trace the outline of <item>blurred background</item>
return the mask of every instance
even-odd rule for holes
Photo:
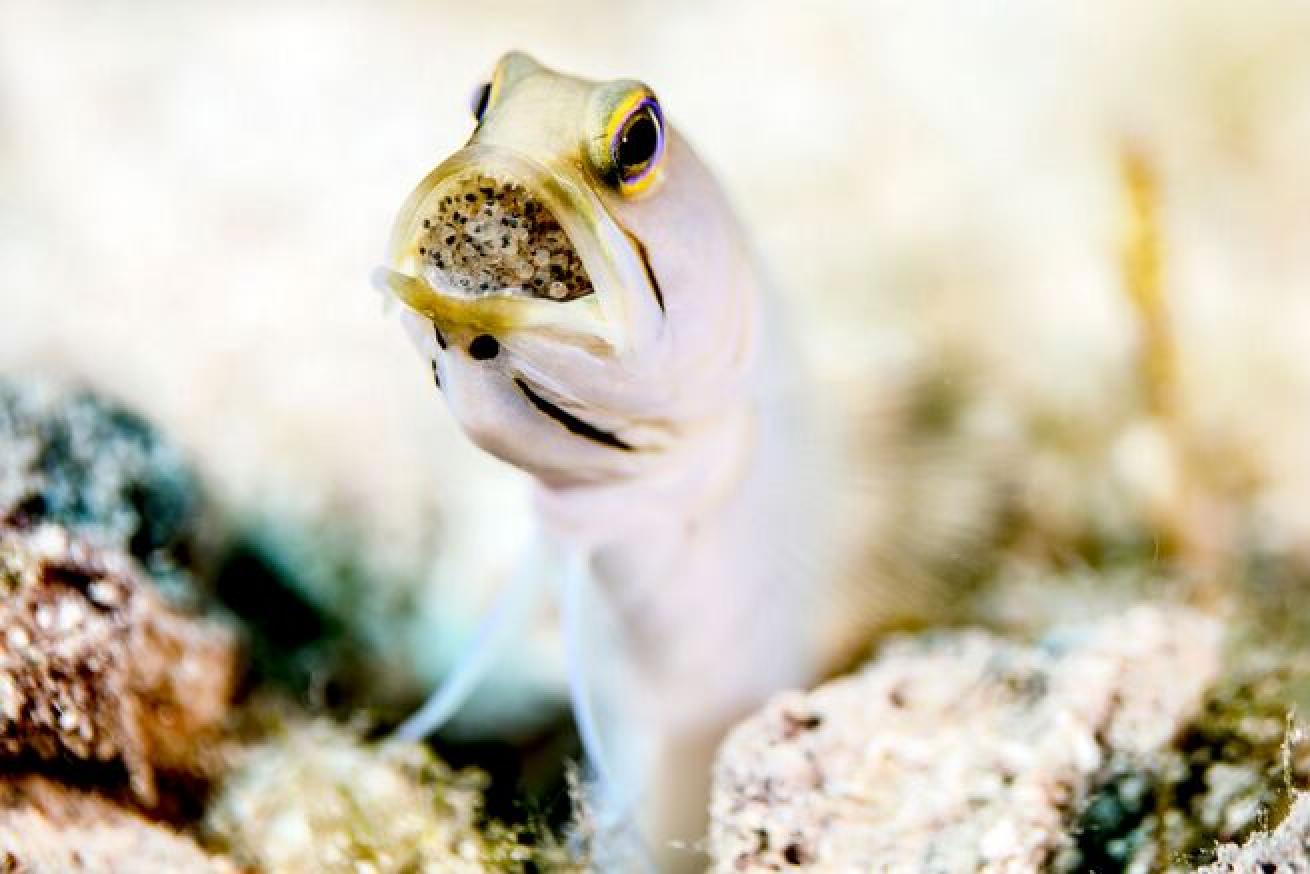
[[[906,596],[886,581],[919,576],[971,585],[1002,568],[1076,573],[1135,563],[1176,569],[1204,590],[1273,557],[1282,579],[1310,579],[1310,5],[1292,1],[1079,4],[950,2],[364,2],[203,4],[0,0],[0,372],[87,382],[143,412],[185,448],[243,541],[310,600],[349,618],[387,665],[404,701],[439,678],[527,531],[523,481],[467,444],[444,411],[428,371],[369,282],[397,209],[415,182],[470,134],[469,96],[504,50],[525,49],[548,65],[588,77],[641,77],[723,180],[786,298],[820,395],[860,464],[861,504],[848,520],[888,604]],[[560,664],[548,617],[504,677],[492,717],[532,727]],[[1038,600],[990,600],[980,614],[1023,624]],[[1293,624],[1301,588],[1280,587],[1272,616]],[[924,606],[909,604],[889,621],[922,621]]]

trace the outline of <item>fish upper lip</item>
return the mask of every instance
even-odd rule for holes
[[[595,296],[589,296],[565,303],[520,296],[493,294],[475,298],[454,295],[433,286],[425,277],[379,266],[372,274],[373,285],[396,298],[411,311],[432,323],[446,336],[485,333],[502,337],[518,331],[535,329],[552,334],[594,354],[610,353],[614,348],[612,337],[605,332],[606,326],[588,303]]]

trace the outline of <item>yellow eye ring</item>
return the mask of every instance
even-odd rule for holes
[[[623,196],[637,196],[650,190],[662,172],[666,138],[664,120],[658,103],[653,94],[643,89],[626,96],[615,108],[606,127],[605,140],[609,145],[609,157],[615,183]]]

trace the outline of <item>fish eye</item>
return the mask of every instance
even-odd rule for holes
[[[653,180],[663,154],[665,134],[661,111],[654,97],[647,95],[620,120],[612,137],[610,147],[612,162],[621,192],[627,195],[636,194],[646,189]]]
[[[492,82],[485,82],[477,87],[472,94],[471,99],[470,107],[475,120],[480,123],[483,119],[489,103],[492,90]]]
[[[619,132],[615,145],[615,160],[624,181],[630,181],[633,177],[641,174],[655,157],[660,146],[661,132],[657,118],[650,105],[643,105],[628,118]]]

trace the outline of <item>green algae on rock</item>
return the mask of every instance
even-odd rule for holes
[[[1246,664],[1227,668],[1223,677],[1208,691],[1198,715],[1170,747],[1147,759],[1121,759],[1111,762],[1106,777],[1076,814],[1070,828],[1075,844],[1054,869],[1058,871],[1137,872],[1189,872],[1196,866],[1214,862],[1219,845],[1248,840],[1257,830],[1281,822],[1301,789],[1310,781],[1310,744],[1289,706],[1289,689],[1299,675],[1286,661],[1245,655]]]
[[[1268,832],[1252,835],[1243,845],[1225,844],[1218,848],[1216,861],[1196,872],[1197,874],[1299,874],[1310,872],[1310,796],[1299,794],[1287,816],[1278,827]]]
[[[222,782],[204,820],[207,833],[238,860],[257,869],[299,874],[426,872],[576,871],[566,852],[548,841],[530,847],[519,833],[484,821],[481,809],[485,777],[474,770],[454,771],[440,762],[423,745],[394,742],[366,742],[347,729],[324,721],[289,722],[245,751]]]
[[[0,377],[0,519],[21,527],[44,521],[60,524],[88,539],[127,551],[138,560],[171,597],[192,601],[191,580],[184,572],[198,552],[203,501],[197,480],[182,452],[136,414],[86,389],[63,388],[47,382]]]

